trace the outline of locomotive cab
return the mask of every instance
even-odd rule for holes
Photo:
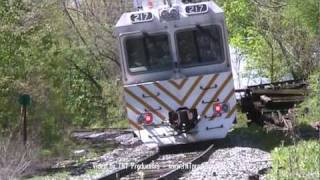
[[[212,2],[192,4],[173,4],[171,8],[164,4],[156,7],[146,7],[140,11],[123,14],[116,26],[116,32],[119,42],[120,55],[122,64],[122,74],[124,84],[134,84],[151,81],[185,77],[201,74],[207,74],[221,71],[225,71],[230,68],[229,63],[229,53],[224,20],[224,15],[222,9]],[[176,15],[170,15],[170,11],[175,10]],[[165,12],[169,13],[167,16]]]
[[[125,98],[129,122],[131,126],[142,141],[156,143],[162,145],[184,143],[225,137],[228,130],[232,127],[232,122],[235,117],[235,103],[233,82],[232,78],[226,28],[222,9],[213,2],[191,3],[183,3],[177,0],[173,4],[169,1],[155,1],[147,0],[138,5],[138,11],[123,14],[116,25],[115,30],[118,40],[123,82],[125,91]]]

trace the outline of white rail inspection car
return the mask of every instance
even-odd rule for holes
[[[184,3],[178,0],[174,2],[167,0],[156,1],[148,0],[140,2],[136,0],[137,11],[123,14],[116,25],[115,32],[118,40],[128,120],[136,135],[145,143],[155,143],[161,146],[180,144],[224,138],[236,119],[236,103],[227,37],[227,32],[223,10],[213,2],[189,3]]]

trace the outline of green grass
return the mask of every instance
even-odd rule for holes
[[[289,143],[289,138],[285,137],[283,133],[275,131],[272,131],[268,132],[261,127],[261,126],[254,124],[254,123],[249,126],[247,124],[247,119],[245,114],[239,112],[237,116],[237,121],[238,123],[234,126],[233,131],[231,131],[228,135],[227,139],[234,143],[241,146],[245,146],[257,148],[270,152],[276,147],[285,144]]]
[[[254,124],[248,126],[246,117],[243,113],[238,113],[238,124],[235,125],[233,131],[229,133],[228,138],[231,141],[236,141],[243,146],[255,147],[266,151],[271,152],[272,160],[272,170],[267,174],[267,179],[274,180],[293,180],[308,179],[306,180],[320,179],[320,141],[314,140],[301,140],[296,143],[291,139],[283,134],[282,132],[276,131],[267,132],[261,127]],[[302,123],[298,127],[300,131],[310,131],[310,125]]]
[[[299,179],[320,179],[320,141],[302,141],[294,145],[286,147],[281,147],[275,148],[272,152],[272,168],[271,172],[267,176],[268,179],[288,179],[292,180]]]
[[[235,129],[240,128],[244,128],[248,127],[247,124],[248,121],[246,115],[244,113],[238,112],[237,113],[237,124],[234,125],[234,127]]]
[[[120,129],[125,128],[129,128],[128,120],[126,119],[122,119],[124,120],[117,121],[111,124],[110,127],[111,128],[119,128]]]
[[[95,143],[84,141],[72,141],[71,139],[67,138],[66,138],[65,142],[64,142],[60,144],[54,149],[42,149],[40,152],[40,158],[44,161],[49,160],[56,157],[60,159],[71,160],[75,161],[75,165],[80,165],[84,163],[88,160],[93,159],[113,150],[117,145],[114,143],[110,142],[95,142]],[[70,177],[70,172],[68,171],[60,171],[62,172],[52,173],[47,173],[43,175],[40,175],[30,178],[32,180],[36,180],[40,179],[49,180],[72,179],[75,177]],[[83,149],[88,150],[88,153],[82,157],[77,157],[73,156],[72,151],[76,150],[80,150],[78,149]],[[88,169],[87,173],[90,175],[93,174],[98,174],[93,170]]]
[[[68,179],[69,175],[69,172],[64,171],[66,172],[55,173],[51,175],[43,176],[37,176],[30,178],[27,179],[29,180],[63,180]]]
[[[120,118],[122,119],[117,119],[112,121],[106,122],[98,121],[96,122],[91,124],[91,125],[85,128],[89,129],[100,129],[107,128],[124,129],[129,128],[128,120],[125,118]]]

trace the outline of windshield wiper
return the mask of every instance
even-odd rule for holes
[[[146,59],[146,64],[148,68],[151,68],[150,57],[149,49],[147,47],[147,39],[151,38],[150,37],[148,33],[146,32],[142,32],[143,40],[144,51]]]
[[[202,32],[208,35],[211,40],[214,41],[215,40],[214,36],[210,33],[210,30],[204,28],[199,25],[196,25],[196,28],[200,30]]]

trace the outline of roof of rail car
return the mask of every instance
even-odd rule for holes
[[[119,30],[121,27],[125,27],[134,25],[138,25],[136,24],[135,24],[131,21],[130,16],[135,13],[142,12],[150,12],[153,14],[154,18],[152,22],[139,23],[140,25],[149,24],[163,24],[167,22],[161,22],[160,19],[159,14],[159,10],[164,7],[163,5],[163,7],[159,7],[148,10],[138,11],[133,12],[129,12],[122,14],[115,27],[115,33],[118,34],[120,33]],[[180,20],[185,19],[199,17],[210,14],[211,15],[215,14],[219,14],[223,13],[223,11],[218,5],[211,1],[209,2],[203,2],[198,4],[207,4],[207,5],[209,8],[209,12],[205,14],[195,15],[190,16],[185,13],[185,6],[189,5],[193,5],[191,4],[173,4],[173,7],[178,7],[179,9],[180,16]]]

